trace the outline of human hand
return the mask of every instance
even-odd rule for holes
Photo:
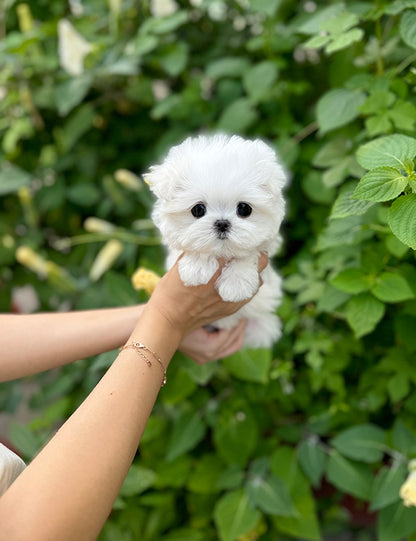
[[[237,326],[229,330],[221,329],[214,332],[209,332],[202,327],[193,331],[181,342],[179,349],[181,351],[190,357],[196,362],[201,365],[224,358],[240,350],[243,344],[246,325],[246,320],[241,320]]]
[[[235,302],[227,302],[222,300],[215,287],[216,282],[221,273],[225,263],[220,261],[220,266],[218,270],[207,284],[187,287],[183,284],[178,271],[178,261],[159,282],[147,304],[146,310],[157,311],[170,325],[174,329],[181,334],[182,338],[186,336],[193,331],[224,317],[231,315],[247,303],[251,299]],[[268,264],[268,257],[262,253],[259,258],[258,268],[260,274]]]

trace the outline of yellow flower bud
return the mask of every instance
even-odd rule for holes
[[[26,33],[33,29],[33,20],[30,8],[27,3],[23,3],[18,5],[16,9],[18,17],[19,26],[22,33]]]
[[[400,489],[400,497],[402,498],[403,502],[406,507],[416,506],[416,460],[414,459],[409,462],[408,466],[409,474],[406,480],[403,484]]]
[[[116,181],[124,187],[133,191],[137,191],[141,190],[143,186],[138,176],[132,172],[126,169],[118,169],[114,174]]]
[[[150,295],[152,294],[157,284],[160,279],[160,276],[154,272],[150,270],[140,267],[133,275],[131,279],[134,289],[139,290],[143,289]]]
[[[96,281],[110,268],[121,253],[123,249],[123,245],[119,240],[113,239],[106,243],[97,255],[90,270],[89,276],[92,281]]]
[[[16,258],[19,263],[24,266],[44,277],[48,276],[48,270],[47,261],[43,258],[34,252],[30,247],[26,246],[20,246],[16,251]]]
[[[84,226],[85,230],[91,233],[98,233],[107,234],[113,232],[115,228],[113,224],[107,221],[94,217],[88,217],[84,222]]]

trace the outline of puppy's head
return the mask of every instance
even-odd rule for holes
[[[186,139],[183,143],[172,148],[162,164],[151,167],[145,179],[158,199],[153,214],[153,219],[161,232],[165,243],[174,249],[207,253],[226,258],[239,257],[254,251],[258,248],[272,248],[278,236],[278,231],[284,215],[284,203],[282,191],[286,182],[286,176],[272,149],[260,140],[246,140],[238,136],[213,135]]]

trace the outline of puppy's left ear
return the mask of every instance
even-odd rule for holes
[[[158,199],[169,199],[174,188],[175,178],[175,171],[167,164],[164,163],[160,165],[151,166],[149,172],[143,175],[144,180]]]

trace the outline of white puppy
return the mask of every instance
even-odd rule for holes
[[[283,219],[285,206],[282,191],[286,182],[286,175],[273,150],[261,140],[246,140],[238,136],[213,135],[188,138],[181,144],[172,148],[162,164],[151,167],[145,179],[158,199],[152,217],[169,249],[167,265],[172,266],[180,255],[179,272],[184,284],[192,286],[207,283],[218,268],[218,258],[224,258],[227,262],[216,284],[220,296],[227,301],[237,301],[249,298],[258,291],[259,283],[257,267],[259,254],[262,250],[272,257],[280,244],[279,228]],[[217,328],[232,328],[242,317],[248,320],[245,341],[245,345],[251,347],[268,347],[280,337],[280,323],[275,313],[281,299],[281,279],[269,264],[262,274],[263,285],[251,301],[236,313],[215,323]]]

